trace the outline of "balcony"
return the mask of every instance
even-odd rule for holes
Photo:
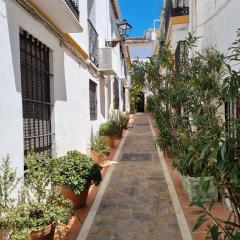
[[[189,0],[168,0],[166,4],[165,16],[166,18],[165,28],[165,32],[167,33],[171,17],[188,16],[189,14]]]
[[[82,28],[79,22],[79,11],[78,0],[50,0],[52,1],[46,0],[32,0],[33,3],[35,7],[39,10],[40,14],[42,13],[43,17],[47,17],[47,20],[50,20],[50,24],[51,23],[64,33],[77,33],[82,32]]]
[[[118,67],[117,68],[117,63],[113,48],[109,47],[104,47],[106,48],[100,48],[99,51],[99,68],[100,72],[101,72],[105,75],[117,75],[117,71]]]
[[[189,0],[176,0],[172,2],[171,3],[173,4],[170,4],[171,10],[171,15],[172,17],[177,16],[189,15]]]
[[[72,13],[73,13],[77,20],[79,20],[79,16],[80,14],[79,10],[78,1],[76,0],[65,0],[65,1],[70,9],[71,9]]]

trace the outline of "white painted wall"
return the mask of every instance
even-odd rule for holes
[[[170,48],[172,52],[175,52],[177,45],[178,42],[186,39],[188,35],[189,29],[189,24],[176,24],[178,25],[173,25],[171,35],[169,36],[170,42]]]
[[[98,77],[85,63],[74,57],[70,51],[60,45],[58,39],[41,23],[12,1],[6,0],[0,0],[0,44],[1,48],[0,61],[0,81],[1,85],[0,90],[0,159],[9,154],[20,175],[22,175],[24,167],[23,144],[23,130],[22,107],[21,84],[20,59],[19,29],[24,29],[45,44],[51,49],[51,71],[53,75],[51,82],[51,94],[53,106],[52,117],[52,128],[55,135],[55,145],[54,147],[56,155],[62,155],[71,150],[77,149],[84,153],[88,152],[91,137],[97,133],[100,124],[108,119],[109,114],[112,110],[113,96],[113,77]],[[96,1],[97,15],[96,26],[100,36],[101,44],[105,44],[105,40],[111,32],[111,28],[106,28],[106,22],[111,24],[113,16],[112,9],[107,0]],[[80,45],[88,53],[87,3],[87,0],[81,0],[80,15],[81,26],[83,27],[83,33],[70,34]],[[96,121],[90,121],[89,102],[89,78],[97,83],[98,103],[98,117]],[[122,60],[120,56],[119,46],[115,48],[119,76],[123,76]],[[103,11],[107,7],[110,11],[104,15]],[[122,100],[120,100],[122,110]]]
[[[192,0],[190,5],[190,9],[191,29],[196,32],[196,36],[202,37],[199,40],[198,50],[204,51],[205,49],[210,47],[214,47],[221,51],[226,53],[229,47],[236,37],[236,32],[239,27],[239,22],[240,2],[237,0],[200,0]]]
[[[19,176],[23,174],[23,130],[21,94],[20,91],[21,88],[20,83],[20,74],[19,51],[19,46],[18,35],[13,31],[17,28],[17,24],[11,18],[13,7],[7,2],[0,0],[0,44],[1,48],[0,61],[0,85],[1,83],[0,92],[0,131],[0,161],[9,153],[11,160],[17,168]]]

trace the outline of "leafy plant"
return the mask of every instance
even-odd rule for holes
[[[0,167],[0,209],[4,209],[12,207],[11,206],[14,202],[15,201],[13,197],[12,196],[13,193],[16,189],[20,181],[20,179],[17,175],[16,168],[15,170],[11,168],[11,164],[9,155],[8,154],[6,158],[3,158],[2,163]]]
[[[59,170],[57,178],[57,182],[62,185],[72,190],[75,194],[79,194],[91,185],[93,184],[97,187],[99,185],[102,179],[101,174],[101,168],[96,164],[87,156],[77,151],[70,151],[64,156],[59,158],[58,161],[59,166]]]
[[[158,135],[159,136],[155,139],[155,143],[159,146],[162,151],[170,151],[171,147],[171,136],[166,128],[161,128],[161,130]]]
[[[91,150],[97,152],[99,154],[104,156],[105,154],[106,156],[107,150],[107,144],[104,137],[101,136],[97,136],[93,138],[91,145]]]
[[[170,148],[173,152],[175,157],[173,166],[183,175],[188,175],[194,177],[200,177],[209,176],[213,177],[218,189],[223,193],[223,197],[229,201],[231,205],[231,214],[228,219],[222,220],[217,219],[207,208],[201,201],[199,206],[202,208],[202,214],[195,229],[197,229],[208,218],[214,219],[215,224],[207,227],[208,233],[207,239],[239,239],[240,225],[240,166],[239,162],[240,154],[239,136],[240,128],[240,120],[236,113],[236,105],[239,101],[240,95],[240,72],[237,64],[240,58],[240,35],[238,31],[238,37],[230,49],[230,54],[227,56],[213,49],[205,49],[204,53],[195,52],[193,47],[197,45],[198,38],[190,34],[186,41],[187,50],[185,54],[191,53],[180,70],[176,71],[175,64],[168,44],[161,46],[161,55],[153,56],[145,63],[136,61],[133,65],[131,80],[134,86],[146,89],[152,93],[156,108],[154,114],[160,134],[156,142],[163,148]],[[226,111],[224,116],[224,106]]]
[[[113,120],[109,120],[109,121],[100,125],[99,131],[99,135],[102,136],[111,136],[111,137],[115,135],[119,132],[120,128],[120,126],[117,122]]]
[[[17,240],[30,238],[29,237],[32,231],[40,230],[51,224],[57,226],[60,224],[67,223],[71,215],[71,205],[69,201],[64,200],[60,193],[60,189],[55,185],[57,169],[56,159],[47,157],[43,155],[34,153],[33,152],[28,154],[26,161],[27,170],[25,176],[24,186],[19,196],[19,200],[17,206],[9,210],[7,217],[12,230],[11,239]]]
[[[119,129],[126,128],[127,125],[129,120],[129,115],[128,113],[124,113],[120,111],[113,111],[112,115],[110,116],[110,120],[116,122],[118,124],[119,128]]]
[[[20,181],[20,179],[17,175],[16,169],[12,169],[9,155],[6,156],[8,157],[5,158],[4,157],[0,166],[0,231],[1,229],[10,230],[11,228],[11,223],[10,225],[8,220],[9,209],[10,209],[14,207],[16,203],[16,199],[14,199],[14,192],[17,188]]]
[[[122,123],[122,127],[126,129],[127,129],[127,127],[130,117],[128,113],[125,113],[122,117],[122,121],[121,119]]]
[[[147,106],[147,111],[153,113],[154,113],[156,105],[155,107],[155,103],[154,96],[150,95],[151,96],[147,96],[146,102]]]

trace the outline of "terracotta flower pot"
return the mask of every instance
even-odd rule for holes
[[[0,229],[0,240],[6,240],[6,238],[7,240],[6,235],[3,229]]]
[[[106,136],[104,137],[106,142],[109,147],[114,148],[115,146],[115,137],[113,136]]]
[[[31,240],[53,240],[54,238],[55,229],[55,225],[51,224],[39,230],[33,231],[31,233]]]
[[[76,194],[71,190],[70,189],[63,186],[61,189],[61,192],[63,196],[66,200],[71,200],[73,204],[73,207],[76,209],[82,208],[86,206],[87,199],[88,195],[89,187],[87,187],[84,191],[79,194]]]
[[[115,135],[116,139],[121,139],[123,134],[123,128],[121,128],[118,133],[118,134]]]
[[[91,157],[94,162],[98,164],[101,164],[102,163],[104,159],[104,155],[100,154],[95,151],[92,150],[91,153]]]

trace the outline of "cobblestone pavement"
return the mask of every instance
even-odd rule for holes
[[[120,162],[115,168],[112,175],[90,231],[86,240],[174,240],[182,239],[173,208],[161,165],[158,159],[157,151],[154,146],[152,134],[146,114],[137,113],[134,123],[124,144],[120,156]]]

